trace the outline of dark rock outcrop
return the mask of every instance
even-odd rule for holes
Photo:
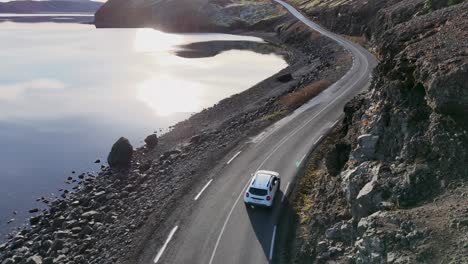
[[[293,76],[289,73],[285,74],[284,74],[277,77],[277,80],[280,82],[284,83],[289,82],[293,80]]]
[[[128,139],[121,137],[112,147],[107,159],[108,163],[111,168],[126,168],[130,166],[131,161],[133,154],[133,148]]]
[[[145,141],[146,147],[151,150],[152,149],[153,149],[157,146],[158,142],[158,138],[157,134],[151,134],[146,137],[144,141]]]

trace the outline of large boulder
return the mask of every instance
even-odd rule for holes
[[[379,141],[379,136],[377,136],[369,134],[365,134],[358,137],[358,147],[352,152],[352,156],[355,160],[362,161],[371,160],[375,159],[375,155],[378,141]]]
[[[374,177],[371,181],[366,184],[359,192],[356,198],[356,201],[352,209],[353,216],[357,217],[357,219],[371,214],[378,210],[380,205],[382,201],[382,192],[379,187],[377,177]]]
[[[144,141],[145,141],[146,145],[148,149],[153,149],[157,146],[158,142],[158,139],[157,134],[152,134],[148,136],[147,136]]]
[[[133,148],[128,139],[121,137],[112,147],[107,159],[108,163],[111,168],[128,168],[130,165],[133,154]]]
[[[353,203],[356,197],[359,193],[362,188],[367,183],[373,178],[374,174],[373,175],[372,165],[368,162],[364,162],[355,168],[346,170],[341,173],[341,186],[347,200],[349,204]]]

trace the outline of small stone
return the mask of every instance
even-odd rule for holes
[[[51,257],[47,257],[43,259],[43,264],[54,264],[54,259]]]
[[[38,208],[34,208],[34,209],[29,210],[29,213],[35,213],[39,212],[39,209]]]
[[[2,263],[3,264],[13,264],[16,262],[11,258],[7,258],[9,259],[5,259]]]
[[[30,224],[33,225],[37,225],[40,221],[42,217],[41,215],[37,216],[36,216],[29,219]]]
[[[289,82],[293,80],[293,76],[289,73],[285,74],[284,74],[277,77],[276,80],[280,82],[285,83]]]
[[[30,257],[26,260],[26,264],[41,264],[43,263],[42,258],[41,256],[35,255],[31,257]]]
[[[328,243],[325,241],[321,241],[317,244],[317,248],[318,252],[324,252],[326,251],[328,247]]]
[[[71,236],[71,232],[68,230],[64,230],[66,231],[58,231],[54,232],[54,236],[57,240],[58,239],[66,238]]]

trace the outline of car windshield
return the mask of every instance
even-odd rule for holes
[[[249,193],[254,194],[252,195],[263,196],[267,195],[267,190],[263,189],[253,188],[253,187],[249,189]]]

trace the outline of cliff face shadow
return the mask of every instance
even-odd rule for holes
[[[187,58],[196,58],[213,57],[219,54],[224,51],[233,50],[246,50],[251,51],[262,54],[270,54],[272,53],[280,55],[284,55],[279,47],[268,43],[263,42],[245,41],[209,41],[205,42],[197,42],[179,46],[180,50],[175,51],[176,56]]]

